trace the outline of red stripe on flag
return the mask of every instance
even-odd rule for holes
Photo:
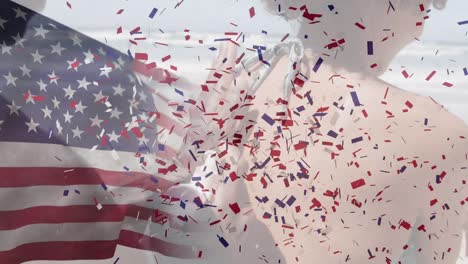
[[[138,249],[147,250],[159,253],[163,255],[183,259],[197,258],[197,254],[192,250],[192,246],[178,245],[160,240],[156,238],[130,231],[122,230],[118,240],[106,241],[74,241],[72,242],[64,241],[42,242],[23,244],[11,250],[5,251],[0,251],[0,263],[19,264],[27,261],[40,260],[87,260],[108,259],[113,257],[115,252],[116,246],[120,245]]]
[[[132,205],[103,205],[102,210],[97,210],[95,205],[74,205],[72,206],[40,206],[12,211],[0,211],[0,219],[4,220],[0,222],[0,230],[10,230],[33,224],[50,224],[73,223],[104,222],[118,222],[123,221],[125,216],[147,220],[151,215],[152,222],[159,222],[166,217],[172,217],[174,216],[158,209],[158,215],[155,217],[155,210],[148,208]],[[183,223],[186,225],[191,223]]]
[[[117,241],[78,241],[70,242],[60,241],[58,242],[46,242],[32,243],[21,245],[9,251],[0,251],[0,263],[19,264],[27,261],[38,260],[85,260],[108,259],[113,257],[117,245]]]
[[[41,185],[57,185],[61,186],[76,185],[99,185],[103,183],[108,185],[120,187],[134,187],[146,189],[152,189],[156,187],[165,190],[174,185],[175,183],[159,177],[155,177],[145,173],[135,172],[121,172],[109,171],[92,168],[61,168],[39,167],[31,167],[27,168],[19,167],[5,167],[0,169],[0,187],[25,187]],[[157,178],[158,183],[154,182],[151,177]]]

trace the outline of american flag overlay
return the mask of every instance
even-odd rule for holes
[[[183,32],[173,32],[163,22],[178,20],[174,16],[213,18],[207,10],[202,17],[190,6],[195,1],[120,1],[101,9],[97,0],[92,8],[112,26],[88,23],[93,30],[84,32],[87,16],[89,1],[60,1],[52,3],[13,0],[0,3],[0,264],[88,263],[225,264],[282,264],[441,263],[456,264],[462,257],[468,223],[468,126],[433,98],[406,91],[379,79],[397,52],[420,35],[432,1],[359,1],[271,0],[251,1],[239,18],[231,17],[234,9],[225,8],[226,30],[219,34],[199,35],[192,22],[180,21],[184,26]],[[466,69],[453,66],[446,72],[419,67],[392,68],[396,74],[454,92],[462,86],[449,75],[468,75]],[[261,39],[248,32],[255,23],[263,27],[260,16],[278,16],[292,23],[291,31],[274,40],[266,28]],[[434,0],[432,6],[440,10],[446,3]]]
[[[175,183],[155,175],[155,154],[158,148],[156,122],[159,118],[153,100],[152,91],[143,85],[133,72],[132,54],[123,54],[48,18],[10,1],[3,1],[0,13],[0,229],[0,263],[14,264],[32,260],[55,260],[104,259],[113,257],[117,245],[152,251],[182,259],[196,258],[200,252],[193,250],[191,245],[177,244],[161,226],[168,223],[168,214],[156,208],[166,200],[160,194]],[[151,232],[159,232],[168,239],[162,240],[149,234],[148,227],[152,223]]]

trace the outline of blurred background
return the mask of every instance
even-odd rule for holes
[[[214,40],[226,38],[225,32],[235,32],[243,35],[238,41],[243,42],[245,48],[254,45],[272,46],[291,31],[287,22],[279,18],[265,13],[258,0],[162,0],[156,1],[134,0],[107,0],[93,1],[89,0],[69,1],[70,9],[64,0],[49,1],[42,13],[64,24],[118,49],[126,54],[127,50],[145,52],[149,54],[149,61],[155,61],[159,66],[168,68],[172,65],[177,67],[176,74],[197,82],[204,81],[207,71],[217,51],[209,48],[219,46],[220,42]],[[445,10],[431,10],[422,37],[401,51],[382,78],[395,86],[432,97],[468,123],[468,70],[464,71],[468,64],[468,24],[459,26],[458,22],[468,20],[468,0],[449,0]],[[132,44],[128,40],[143,36],[148,39]],[[140,26],[142,34],[130,35],[130,31]],[[434,69],[438,73],[429,81],[424,80]],[[162,64],[161,59],[170,53],[171,59]],[[16,2],[30,6],[29,0],[17,0]],[[248,10],[253,7],[256,15],[252,19]],[[455,85],[449,88],[442,85],[444,81]],[[157,10],[152,19],[149,17],[155,7]],[[402,73],[403,69],[410,75],[407,79]],[[118,27],[122,27],[122,33],[117,34]],[[156,41],[167,45],[155,44]]]
[[[97,1],[85,0],[49,0],[47,6],[41,13],[123,52],[141,52],[148,53],[150,61],[156,62],[158,66],[166,68],[176,75],[181,76],[195,83],[203,82],[216,55],[216,48],[221,42],[216,40],[231,37],[235,39],[240,35],[238,41],[243,42],[243,46],[250,48],[254,45],[273,45],[291,31],[286,21],[265,13],[258,0],[160,0],[156,1],[138,0],[101,0]],[[468,24],[461,25],[457,22],[468,20],[468,0],[449,0],[444,10],[433,9],[429,14],[430,18],[426,22],[423,36],[402,50],[394,60],[382,79],[400,88],[431,97],[468,123]],[[139,263],[172,263],[170,259],[159,256],[146,255],[120,247],[118,254],[123,264],[133,260]],[[174,95],[173,90],[166,86],[158,89],[169,98]],[[33,8],[32,1],[26,0],[16,0],[17,3]],[[424,80],[433,70],[438,72],[430,81]],[[141,33],[131,35],[130,32],[138,27]],[[443,82],[454,83],[453,87],[444,87]],[[252,18],[249,11],[253,7],[256,15]],[[466,259],[460,256],[459,263],[468,263]],[[94,261],[91,263],[114,263],[107,261]],[[238,35],[228,36],[225,32],[234,32]],[[130,43],[136,38],[147,38]],[[167,55],[171,55],[170,59],[162,61]],[[402,71],[406,71],[409,76],[405,77]],[[199,91],[184,91],[188,93]]]

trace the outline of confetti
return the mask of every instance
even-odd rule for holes
[[[373,43],[372,41],[368,41],[367,44],[367,49],[368,55],[374,55],[374,50]]]
[[[313,68],[313,71],[316,72],[318,71],[323,62],[323,59],[320,57],[315,64]]]
[[[426,78],[425,80],[428,81],[436,74],[436,71],[432,71]]]
[[[249,10],[250,19],[251,17],[252,19],[255,15],[255,11],[254,7],[251,7]]]
[[[153,8],[149,15],[149,18],[153,19],[155,16],[158,10],[157,8]]]

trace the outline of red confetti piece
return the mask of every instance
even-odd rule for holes
[[[351,185],[353,189],[355,189],[365,185],[366,184],[364,179],[361,179],[351,182]]]
[[[143,134],[139,128],[135,127],[134,126],[131,130],[135,135],[135,136],[139,138],[143,137]]]
[[[250,18],[253,18],[255,15],[255,11],[254,7],[251,7],[249,10]]]
[[[315,207],[320,208],[321,206],[321,202],[315,198],[313,198],[311,202],[312,202],[312,206],[311,204],[310,209],[314,208]]]
[[[229,204],[229,206],[234,213],[237,214],[240,212],[240,209],[237,203],[233,203],[235,204]]]
[[[435,70],[433,71],[427,76],[425,80],[428,81],[436,74],[436,71]]]
[[[407,101],[406,100],[405,105],[408,106],[410,108],[414,107],[413,106],[413,104],[411,102]]]
[[[162,62],[164,62],[170,59],[171,57],[171,55],[168,55],[162,58]]]
[[[405,69],[404,71],[403,69],[402,74],[406,80],[409,76],[409,75]]]
[[[138,60],[148,60],[148,56],[147,53],[135,53],[135,59]]]
[[[366,28],[366,27],[358,22],[356,22],[355,25],[359,28],[363,30],[367,29]]]

